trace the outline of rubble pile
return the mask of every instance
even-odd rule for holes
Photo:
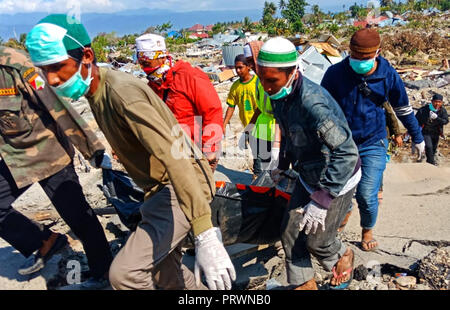
[[[425,280],[429,285],[435,289],[442,290],[450,290],[450,256],[449,252],[441,248],[437,248],[429,254],[429,255],[422,259],[419,265],[419,277]]]
[[[382,48],[387,59],[394,65],[414,65],[433,66],[441,64],[442,60],[449,57],[448,45],[450,41],[444,36],[436,31],[430,32],[421,32],[409,30],[410,31],[399,31],[392,34],[383,34],[383,43]]]

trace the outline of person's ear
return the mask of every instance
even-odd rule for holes
[[[94,62],[95,56],[93,49],[89,47],[86,47],[83,52],[82,63],[85,64],[92,64]]]

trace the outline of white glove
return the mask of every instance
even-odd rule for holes
[[[277,184],[284,178],[283,173],[286,171],[276,168],[275,169],[271,171],[271,177],[274,183]]]
[[[436,120],[434,119],[438,118],[438,116],[435,112],[431,111],[430,110],[429,116],[431,120]]]
[[[231,281],[236,280],[236,272],[229,256],[222,243],[221,231],[217,227],[213,227],[195,237],[195,252],[196,250],[195,267],[194,272],[197,286],[199,286],[201,277],[200,272],[204,272],[207,283],[210,290],[230,290],[232,285]]]
[[[412,154],[414,155],[417,150],[418,153],[418,160],[420,161],[422,158],[424,154],[425,150],[425,142],[423,141],[419,144],[412,143]]]
[[[299,231],[301,231],[306,227],[305,234],[308,235],[312,228],[312,234],[315,234],[320,223],[322,227],[322,231],[325,231],[325,221],[327,214],[327,209],[323,208],[317,204],[313,201],[312,201],[302,209],[295,211],[301,214],[303,214],[303,218],[301,224],[300,222]]]
[[[279,146],[278,148],[273,147],[271,150],[271,160],[268,166],[268,169],[266,170],[272,170],[277,168],[278,167],[279,159],[279,154],[280,150]]]

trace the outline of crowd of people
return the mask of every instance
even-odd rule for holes
[[[381,55],[381,38],[375,29],[359,29],[351,39],[349,57],[329,68],[319,86],[303,76],[298,51],[291,41],[281,37],[249,43],[235,60],[235,68],[239,78],[232,86],[226,103],[228,107],[224,116],[220,99],[206,74],[183,60],[174,61],[166,47],[164,38],[155,34],[146,34],[136,39],[137,59],[142,69],[147,75],[148,83],[125,73],[98,67],[89,35],[82,24],[63,14],[52,14],[41,20],[27,35],[26,46],[29,53],[0,46],[0,236],[28,259],[18,271],[22,275],[38,273],[53,255],[68,244],[67,237],[35,223],[13,208],[12,203],[35,182],[39,183],[61,216],[82,243],[88,259],[91,277],[80,285],[85,289],[101,289],[110,285],[115,289],[208,289],[230,290],[236,277],[234,266],[222,242],[220,229],[212,225],[210,204],[215,194],[214,172],[220,159],[222,138],[237,106],[244,130],[245,144],[249,144],[254,158],[253,179],[267,171],[275,183],[280,182],[286,170],[293,169],[300,174],[280,228],[280,237],[286,256],[288,283],[297,290],[317,289],[311,255],[315,256],[324,268],[333,274],[329,286],[332,290],[346,289],[353,278],[354,252],[339,239],[338,232],[344,229],[352,210],[352,200],[355,195],[361,217],[361,246],[364,251],[374,251],[378,245],[374,233],[389,145],[404,143],[396,119],[406,127],[419,157],[426,153],[427,163],[434,164],[437,146],[448,116],[439,93],[415,115],[401,79],[393,67]],[[145,193],[145,200],[140,209],[142,220],[114,259],[100,223],[85,198],[73,165],[74,146],[97,168],[111,169],[111,160],[104,147],[83,119],[63,98],[78,99],[86,97],[101,131],[130,176]],[[195,273],[182,264],[182,242],[191,231],[195,240]]]

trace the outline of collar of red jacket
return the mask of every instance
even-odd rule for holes
[[[161,84],[150,81],[149,84],[151,84],[152,88],[157,89],[155,90],[162,91],[168,89],[170,89],[172,84],[174,80],[174,77],[177,72],[182,70],[185,69],[189,69],[189,67],[191,67],[189,63],[182,60],[178,60],[175,64],[166,74]]]

